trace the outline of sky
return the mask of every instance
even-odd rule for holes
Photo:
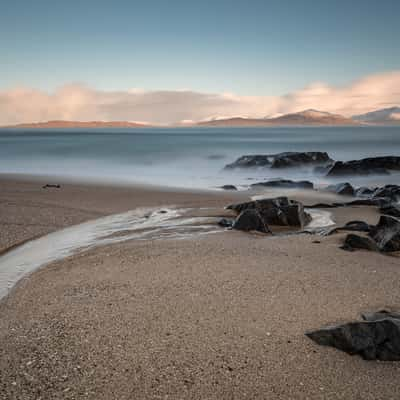
[[[394,0],[278,0],[225,0],[203,1],[157,0],[136,1],[70,0],[16,0],[2,3],[0,17],[0,123],[27,122],[27,119],[79,117],[83,119],[94,118],[119,118],[171,123],[180,120],[203,119],[225,115],[263,116],[295,110],[303,104],[286,101],[312,91],[315,105],[320,105],[328,111],[363,112],[386,104],[400,103],[398,73],[400,69],[400,0]],[[346,100],[341,104],[320,104],[316,90],[352,95],[351,88],[371,79],[375,83],[362,107],[353,105],[350,110]],[[190,105],[200,107],[203,111],[185,110]],[[33,100],[39,102],[34,106],[23,103]],[[386,98],[382,90],[390,91]]]

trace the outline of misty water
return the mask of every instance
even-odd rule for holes
[[[258,127],[254,128],[154,128],[132,129],[93,129],[89,130],[75,129],[0,129],[0,173],[16,173],[45,175],[126,183],[145,183],[175,187],[212,188],[224,184],[249,185],[251,179],[262,180],[281,177],[311,180],[318,184],[330,183],[325,177],[314,175],[312,171],[299,169],[274,172],[268,169],[223,171],[224,166],[243,154],[269,154],[286,151],[326,151],[335,160],[346,160],[379,155],[400,155],[400,127],[290,127],[268,128]],[[398,182],[398,174],[390,176],[349,179],[356,184]]]

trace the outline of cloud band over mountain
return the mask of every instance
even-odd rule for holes
[[[358,114],[381,108],[400,105],[400,71],[393,71],[364,77],[344,87],[335,87],[322,83],[314,83],[301,90],[282,96],[243,96],[227,93],[217,94],[188,91],[147,91],[134,89],[125,91],[101,91],[81,85],[66,85],[51,93],[36,89],[20,88],[0,91],[0,125],[8,125],[27,122],[35,122],[53,120],[70,120],[89,121],[93,120],[112,121],[122,120],[147,122],[157,124],[170,124],[186,121],[199,121],[214,118],[240,116],[256,118],[300,111],[306,109],[318,109],[347,116]]]

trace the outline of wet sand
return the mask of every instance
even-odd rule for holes
[[[306,330],[337,322],[359,318],[359,312],[385,307],[400,308],[400,259],[362,251],[349,253],[339,249],[343,234],[322,238],[309,235],[274,237],[229,231],[189,239],[153,241],[131,241],[95,249],[52,264],[37,271],[19,283],[10,295],[0,302],[0,399],[7,399],[278,399],[398,399],[399,363],[369,362],[329,348],[319,347],[303,335]],[[0,210],[1,244],[3,248],[41,234],[92,218],[141,206],[170,204],[203,207],[220,207],[248,195],[234,192],[195,193],[148,188],[101,187],[92,185],[65,184],[59,189],[44,189],[36,182],[1,178]],[[335,210],[335,218],[340,223],[353,219],[363,219],[375,223],[379,215],[373,208],[356,207]]]

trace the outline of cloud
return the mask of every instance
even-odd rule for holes
[[[51,120],[78,120],[82,121],[97,120],[107,121],[112,120],[144,121],[160,124],[169,124],[181,121],[198,121],[213,118],[240,116],[249,117],[264,117],[312,108],[342,114],[348,116],[386,107],[400,105],[400,70],[364,77],[349,85],[341,87],[336,87],[321,83],[313,83],[301,90],[282,96],[242,96],[229,93],[216,94],[196,92],[187,90],[173,91],[148,91],[141,89],[131,89],[124,91],[101,91],[81,85],[65,85],[52,93],[28,88],[18,88],[0,92],[0,125],[6,125],[27,122],[35,122]]]

